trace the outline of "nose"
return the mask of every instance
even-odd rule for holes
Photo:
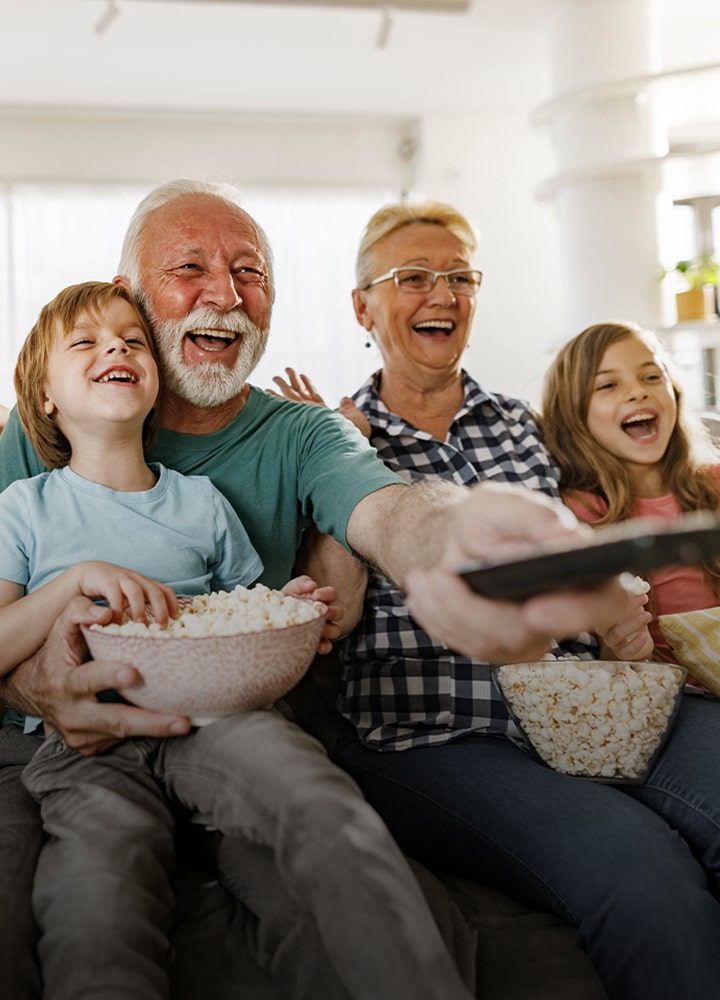
[[[438,275],[434,285],[428,297],[444,303],[450,302],[455,303],[457,299],[449,284],[446,276]]]
[[[629,384],[628,391],[628,396],[633,399],[643,398],[647,396],[647,387],[642,381],[634,380]]]
[[[127,354],[131,351],[127,343],[123,338],[118,336],[119,337],[114,337],[107,343],[105,351],[108,354],[118,353]]]
[[[228,269],[219,268],[206,274],[200,297],[201,304],[213,307],[220,311],[229,311],[242,304],[242,299],[237,290],[232,272]]]

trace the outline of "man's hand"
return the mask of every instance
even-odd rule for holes
[[[81,624],[107,624],[113,615],[110,608],[97,605],[82,597],[76,597],[51,628],[45,647],[6,677],[2,692],[4,699],[25,713],[42,717],[48,730],[57,730],[71,747],[86,755],[92,755],[108,749],[122,739],[134,736],[159,737],[182,735],[190,730],[190,721],[182,716],[152,712],[129,705],[97,702],[96,693],[108,689],[131,689],[139,680],[138,672],[129,665],[97,661],[86,661],[88,653],[80,628]]]
[[[448,647],[472,658],[493,663],[513,662],[537,659],[548,650],[551,639],[560,639],[595,629],[596,622],[620,622],[627,613],[627,592],[618,577],[592,589],[558,591],[535,597],[523,603],[496,601],[476,596],[454,570],[475,559],[514,554],[555,538],[588,536],[591,529],[578,524],[567,509],[540,494],[523,489],[484,483],[470,492],[466,499],[452,505],[448,511],[449,522],[443,556],[438,566],[432,569],[413,568],[406,573],[405,583],[410,611],[422,627]]]

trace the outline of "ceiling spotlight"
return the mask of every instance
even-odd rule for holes
[[[388,42],[393,23],[392,12],[391,7],[385,6],[382,10],[381,21],[376,42],[378,48],[385,48]]]
[[[107,5],[105,10],[95,25],[95,30],[96,34],[100,35],[104,34],[118,15],[120,14],[121,10],[116,0],[107,0]]]

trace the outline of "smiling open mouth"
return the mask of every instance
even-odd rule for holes
[[[187,337],[197,346],[203,350],[214,352],[223,350],[231,345],[237,339],[237,334],[232,331],[202,330],[194,330],[187,333]]]
[[[455,329],[455,323],[449,320],[426,320],[413,325],[413,330],[420,333],[449,337]]]
[[[643,438],[652,435],[657,431],[658,425],[658,418],[650,414],[640,414],[623,421],[621,425],[624,432],[632,438],[637,439]]]
[[[103,384],[114,382],[118,382],[130,384],[134,384],[138,381],[137,377],[128,372],[110,372],[94,380],[96,383]]]

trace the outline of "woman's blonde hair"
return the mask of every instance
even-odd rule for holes
[[[390,204],[377,211],[368,222],[361,238],[356,260],[356,280],[358,289],[364,289],[373,278],[372,269],[372,250],[378,242],[397,230],[414,223],[423,223],[441,226],[456,236],[472,255],[478,247],[478,237],[472,225],[461,213],[451,206],[440,202],[428,201],[415,204]]]
[[[720,508],[720,495],[710,468],[720,461],[720,456],[700,418],[688,408],[673,360],[654,333],[635,324],[609,322],[590,326],[562,347],[546,374],[544,382],[541,423],[545,441],[561,468],[560,488],[564,496],[579,491],[594,493],[608,506],[606,512],[595,509],[596,523],[611,523],[626,519],[632,515],[633,495],[626,465],[603,447],[588,431],[586,421],[596,374],[608,347],[631,336],[645,343],[652,352],[659,367],[667,372],[677,404],[677,420],[661,463],[662,477],[683,511]]]
[[[36,322],[19,352],[14,374],[18,413],[28,438],[42,462],[50,469],[67,465],[71,456],[70,443],[52,418],[45,412],[44,399],[50,353],[58,335],[66,337],[70,334],[79,316],[84,313],[97,320],[105,307],[115,299],[123,299],[135,307],[130,293],[120,285],[103,282],[86,282],[67,287],[43,307]],[[146,449],[154,439],[157,428],[159,399],[146,418],[143,427],[143,444]],[[159,361],[151,332],[143,316],[138,311],[138,322],[146,333],[151,353],[159,369]]]

